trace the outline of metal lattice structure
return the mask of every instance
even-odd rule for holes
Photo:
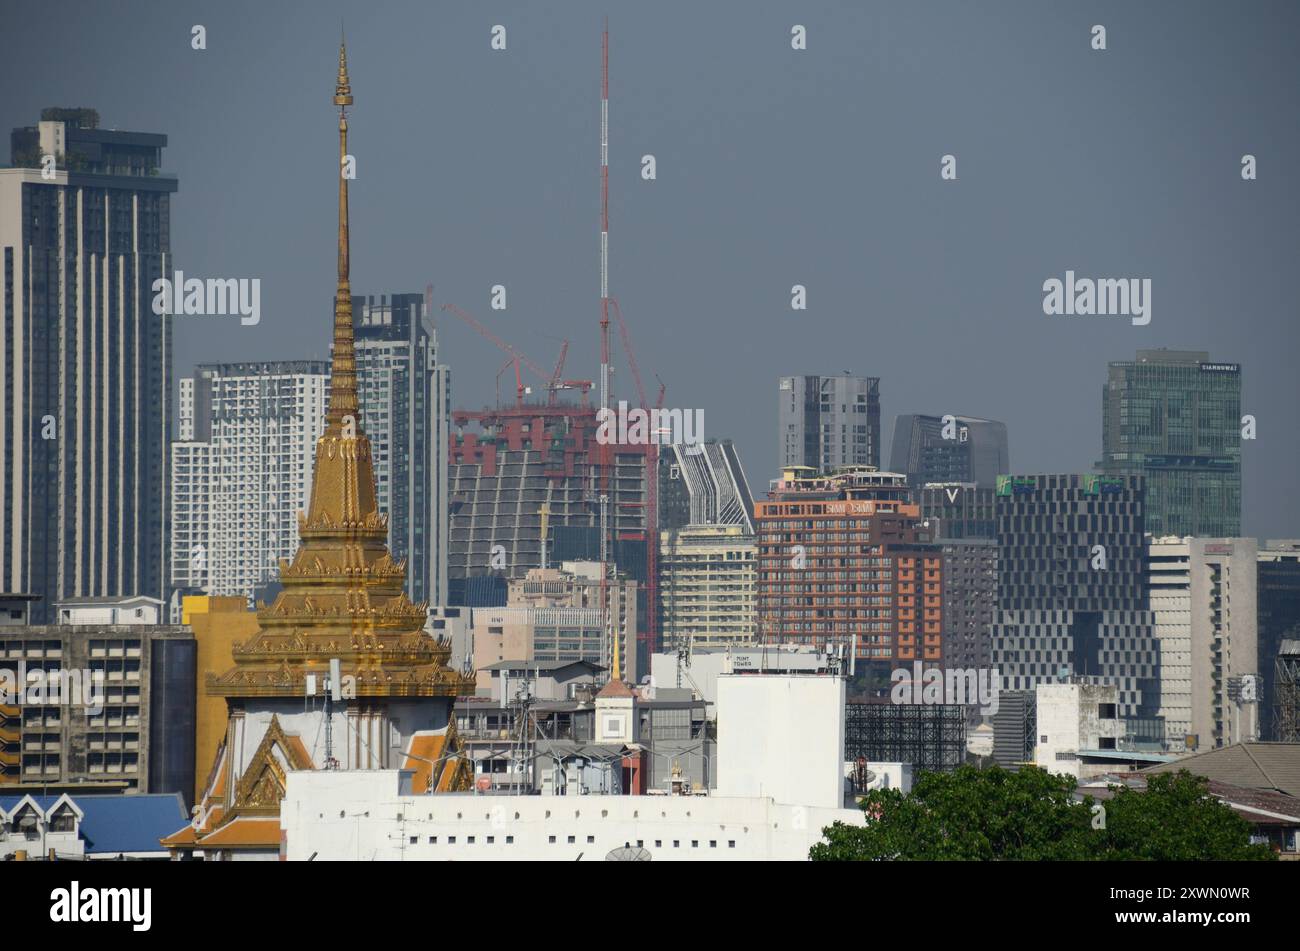
[[[1300,743],[1300,640],[1283,640],[1275,661],[1273,695],[1273,726],[1274,734],[1270,739],[1281,742]]]
[[[911,763],[916,771],[949,771],[960,765],[966,756],[966,706],[953,704],[901,704],[868,701],[846,703],[845,726],[845,759],[850,760],[864,759],[868,762],[896,762]]]

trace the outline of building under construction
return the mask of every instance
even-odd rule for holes
[[[602,33],[600,82],[600,356],[599,378],[592,380],[563,380],[568,341],[564,342],[554,371],[548,372],[459,308],[447,303],[443,309],[453,313],[508,355],[505,365],[499,370],[497,408],[483,411],[455,411],[449,458],[449,596],[452,603],[464,604],[467,580],[486,576],[520,579],[531,569],[547,567],[562,560],[555,556],[557,544],[563,542],[565,560],[593,560],[605,565],[603,585],[615,580],[619,569],[643,585],[644,596],[637,599],[643,610],[639,656],[648,664],[649,652],[655,647],[655,604],[657,591],[657,477],[661,431],[611,439],[614,405],[611,337],[612,316],[617,326],[636,394],[635,412],[652,412],[618,300],[609,293],[609,31]],[[516,392],[513,406],[502,408],[499,388],[500,375],[513,366]],[[546,400],[529,404],[531,389],[524,384],[523,368],[546,384]],[[561,390],[581,392],[581,404],[564,403],[558,400]],[[654,411],[663,409],[664,388],[661,382]],[[630,400],[619,401],[618,414],[623,415]],[[587,403],[593,388],[597,397],[595,407]]]
[[[646,460],[643,446],[614,447],[608,480],[602,478],[595,409],[585,406],[526,404],[479,412],[455,411],[449,458],[450,540],[448,572],[452,581],[492,573],[512,579],[523,577],[530,569],[551,566],[556,529],[580,527],[592,530],[599,540],[601,497],[607,480],[610,529],[613,539],[646,539]]]
[[[845,704],[845,759],[851,761],[863,759],[868,763],[897,762],[912,764],[916,773],[927,771],[950,771],[960,765],[965,759],[967,719],[966,706],[957,704],[912,704],[894,703],[887,700],[869,700]]]

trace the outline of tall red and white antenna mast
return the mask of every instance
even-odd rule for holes
[[[608,202],[609,107],[608,90],[608,47],[609,41],[608,20],[606,24],[602,39],[600,158],[601,216],[600,263],[601,307],[601,348],[600,405],[607,413],[610,407],[610,388],[609,384],[610,368],[608,271],[608,239],[609,225]]]
[[[608,420],[610,407],[610,358],[609,333],[608,252],[608,21],[606,17],[602,41],[600,156],[601,222],[600,250],[601,338],[600,394],[601,420]],[[610,572],[609,517],[610,513],[611,469],[614,457],[612,445],[607,442],[597,451],[601,469],[599,500],[601,581],[600,592],[601,608],[604,613],[604,629],[609,644],[614,645],[619,635],[614,628],[609,589]],[[622,672],[613,668],[610,678],[619,679]],[[618,653],[616,647],[611,652],[611,658],[618,658]]]

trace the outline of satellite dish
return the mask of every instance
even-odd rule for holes
[[[647,862],[652,860],[651,852],[642,847],[633,847],[629,845],[609,851],[604,861],[622,861]]]

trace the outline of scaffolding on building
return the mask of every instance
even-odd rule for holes
[[[911,763],[916,771],[949,771],[962,764],[965,757],[967,733],[966,706],[956,704],[897,704],[887,701],[867,701],[846,703],[845,726],[845,758],[850,761]]]
[[[1275,661],[1273,696],[1273,741],[1293,743],[1300,742],[1300,640],[1287,639],[1281,642]]]

